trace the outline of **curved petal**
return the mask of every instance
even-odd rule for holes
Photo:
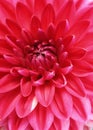
[[[75,35],[76,39],[80,40],[84,35],[87,31],[88,28],[90,24],[91,23],[87,20],[82,20],[80,21],[75,23],[70,29],[67,33],[69,35]]]
[[[54,23],[55,18],[55,14],[53,6],[51,4],[47,4],[42,14],[41,19],[42,28],[45,30],[46,30],[50,23]]]
[[[51,109],[55,116],[60,119],[65,119],[69,117],[70,117],[71,113],[72,113],[73,103],[72,98],[69,93],[64,90],[65,89],[61,90],[59,89],[60,90],[56,90],[55,98],[51,104]]]
[[[93,93],[93,73],[89,75],[83,78],[83,76],[81,79],[84,85],[88,92],[89,93],[92,95]]]
[[[29,82],[26,78],[22,78],[20,83],[21,91],[22,95],[25,97],[29,96],[31,94],[32,88],[32,84],[30,79]]]
[[[19,25],[15,22],[9,19],[6,19],[6,23],[11,31],[14,35],[14,36],[19,37],[21,36],[21,29]]]
[[[18,87],[19,87],[20,82],[18,78],[16,76],[16,78],[9,74],[6,75],[0,79],[0,93],[4,93],[12,90]]]
[[[36,16],[41,17],[41,15],[44,9],[46,4],[46,0],[34,0],[34,12]]]
[[[39,19],[37,18],[39,17],[33,16],[31,20],[31,31],[33,36],[36,37],[37,32],[40,27],[41,29],[41,23]]]
[[[70,122],[67,118],[67,120],[62,120],[55,118],[54,123],[55,129],[58,130],[68,130],[69,128]]]
[[[88,51],[83,48],[74,48],[76,47],[72,48],[69,52],[70,58],[74,60],[74,59],[77,60],[84,58],[85,54],[86,55],[87,52]]]
[[[68,78],[68,83],[66,87],[65,87],[68,92],[74,96],[78,97],[82,97],[86,96],[86,93],[85,88],[83,83],[80,79],[80,78],[70,75]]]
[[[46,107],[51,104],[52,101],[54,97],[55,91],[55,87],[51,84],[46,84],[43,86],[37,87],[35,93],[37,98],[40,103],[41,104]],[[51,92],[51,96],[50,94]]]
[[[55,37],[55,39],[57,39],[64,36],[66,32],[67,31],[68,31],[69,24],[67,18],[66,20],[59,22],[56,28]]]
[[[1,94],[0,97],[0,120],[3,120],[4,119],[14,110],[19,99],[20,98],[19,91],[15,90],[14,91],[8,92],[5,94]],[[11,95],[11,96],[10,97],[10,95]]]
[[[18,116],[18,117],[22,118],[26,116],[31,112],[34,110],[37,105],[37,103],[38,103],[36,98],[33,94],[27,98],[21,96],[19,100],[17,105],[16,106],[16,112]]]
[[[16,10],[17,18],[18,21],[21,26],[27,29],[30,29],[30,25],[31,17],[32,14],[25,4],[24,4],[20,2],[18,2],[16,6]]]
[[[82,59],[83,60],[79,60],[79,63],[76,59],[75,61],[73,60],[72,64],[73,62],[73,67],[72,74],[78,77],[84,77],[90,75],[92,72],[93,74],[93,65],[92,65],[88,62],[87,61]],[[92,61],[91,60],[91,62],[92,62]]]
[[[72,119],[70,119],[70,130],[75,130],[73,129],[78,130],[83,130],[84,126],[84,123],[82,123],[78,121],[76,121]]]
[[[74,105],[73,108],[72,116],[71,116],[74,120],[82,122],[84,122],[88,120],[89,120],[91,113],[91,104],[89,100],[90,99],[85,98],[77,99],[78,98],[73,98]]]
[[[53,121],[54,117],[52,113],[49,109],[50,108],[45,108],[41,106],[37,106],[37,108],[32,112],[28,118],[31,125],[33,129],[40,130],[49,130],[50,127]]]
[[[59,77],[57,74],[56,79],[55,77],[52,81],[55,85],[57,88],[61,88],[66,86],[67,82],[66,77],[65,76],[61,74]]]

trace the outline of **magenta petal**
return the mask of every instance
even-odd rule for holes
[[[65,76],[61,74],[60,76],[56,76],[56,78],[52,80],[56,87],[59,88],[65,87],[67,83],[66,77]]]
[[[73,60],[73,72],[72,70],[73,75],[77,76],[78,77],[84,77],[90,75],[92,72],[93,74],[93,66],[88,62],[82,59],[83,60],[79,60],[79,62],[75,60],[74,62]],[[91,60],[91,62],[92,62],[92,61]]]
[[[14,35],[14,36],[19,37],[21,36],[21,29],[17,23],[9,19],[6,19],[6,22],[9,28]]]
[[[37,18],[39,17],[33,16],[31,20],[31,31],[33,36],[36,37],[37,32],[40,27],[41,29],[41,23],[39,19]]]
[[[25,130],[27,127],[29,123],[27,119],[28,118],[23,118],[20,123],[18,127],[18,130]]]
[[[16,106],[16,112],[19,117],[22,118],[26,116],[31,112],[34,110],[37,105],[38,102],[37,101],[36,97],[33,95],[32,95],[27,98],[21,96],[19,100],[17,105]]]
[[[30,28],[29,24],[30,26],[31,15],[32,15],[30,11],[27,7],[27,6],[20,2],[18,2],[16,7],[17,19],[19,23],[21,26],[27,28],[28,29]],[[24,21],[24,22],[23,23],[23,21]]]
[[[57,92],[56,90],[55,98],[52,103],[51,105],[51,109],[55,116],[60,119],[64,119],[68,118],[71,114],[72,113],[73,103],[72,98],[69,93],[64,90],[62,91],[58,90]]]
[[[46,30],[48,26],[50,23],[54,23],[55,18],[55,14],[53,6],[51,4],[47,4],[42,14],[41,21],[43,29]]]
[[[28,81],[27,79],[23,78],[22,77],[20,85],[21,88],[21,92],[24,97],[26,97],[30,95],[32,90],[32,85],[31,80]]]
[[[30,115],[28,118],[31,125],[33,129],[40,130],[49,130],[50,127],[53,121],[54,117],[52,113],[49,109],[50,108],[45,108],[41,106],[38,106]]]
[[[36,92],[35,93],[37,98],[40,103],[41,104],[46,107],[51,104],[52,101],[54,97],[55,91],[55,87],[51,84],[47,84],[43,86],[41,86],[36,88]],[[50,94],[51,92],[51,96]]]
[[[74,48],[76,47],[73,48],[69,51],[70,57],[72,60],[76,59],[77,60],[82,59],[86,54],[87,52],[88,51],[83,48]]]
[[[7,92],[16,88],[20,86],[19,85],[20,82],[18,78],[16,78],[9,74],[6,75],[0,79],[0,93],[2,93]]]
[[[56,33],[55,31],[56,36],[55,34],[55,39],[57,39],[61,37],[63,37],[63,36],[66,32],[67,31],[69,26],[68,21],[69,20],[65,20],[60,22],[59,22],[56,28]]]
[[[80,80],[81,79],[74,76],[69,75],[71,76],[69,77],[67,86],[65,87],[68,92],[74,96],[78,97],[82,97],[86,96],[86,93],[85,88],[83,82]]]
[[[46,4],[46,0],[34,0],[34,11],[35,15],[38,15],[36,16],[41,17],[41,15]],[[32,1],[31,2],[32,4]]]
[[[17,103],[20,97],[20,95],[19,95],[17,90],[16,90],[9,92],[4,95],[1,94],[0,97],[0,118],[1,120],[5,118],[14,110]],[[10,97],[10,95],[11,95],[11,96]]]
[[[78,39],[82,38],[82,37],[86,32],[89,26],[90,22],[87,20],[83,20],[81,21],[80,21],[76,23],[72,26],[68,32],[68,35],[73,35],[73,33],[76,37],[76,39]]]
[[[85,98],[80,99],[74,98],[74,104],[73,109],[74,107],[72,114],[72,118],[77,121],[83,122],[87,121],[90,117],[91,113],[91,105],[89,99]]]
[[[53,123],[56,129],[59,130],[68,130],[69,128],[70,122],[67,118],[67,120],[63,120],[55,118],[54,123]]]

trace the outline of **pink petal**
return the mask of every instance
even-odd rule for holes
[[[7,92],[16,88],[19,87],[19,80],[16,76],[16,78],[9,74],[6,75],[0,79],[0,93],[2,93]]]
[[[68,1],[66,5],[65,3],[65,6],[61,8],[62,9],[58,12],[56,21],[57,23],[62,20],[67,19],[70,21],[71,21],[72,24],[74,20],[74,16],[76,12],[75,7],[75,5],[73,1]],[[63,4],[63,3],[62,2],[62,4]]]
[[[52,123],[54,118],[53,115],[49,109],[50,108],[45,108],[41,106],[39,106],[30,114],[29,119],[29,121],[33,129],[40,130],[49,130],[50,127]]]
[[[0,67],[0,73],[3,72],[10,72],[11,65],[5,60],[4,59],[0,59],[0,64],[1,62]]]
[[[83,122],[87,121],[90,117],[91,113],[91,105],[89,99],[85,98],[81,98],[81,99],[74,98],[74,107],[72,115],[72,118],[77,121]]]
[[[48,27],[47,31],[47,35],[49,39],[54,39],[55,35],[55,28],[53,24],[51,23]]]
[[[29,123],[27,119],[28,118],[25,118],[21,119],[21,121],[18,127],[18,130],[26,130],[27,127]]]
[[[9,19],[6,19],[6,22],[11,31],[16,37],[20,37],[21,35],[21,29],[17,23]]]
[[[61,7],[62,9],[67,0],[63,1],[65,0],[53,0],[53,7],[54,5],[56,12],[57,10],[56,14],[58,12]]]
[[[57,39],[64,36],[64,35],[68,29],[68,21],[66,20],[59,22],[56,28],[56,30],[55,35],[56,33],[55,39]]]
[[[86,48],[92,45],[93,41],[92,42],[93,38],[93,32],[87,32],[85,36],[78,42],[77,41],[76,46],[80,46],[81,47]]]
[[[55,116],[60,119],[65,119],[69,117],[70,117],[71,113],[72,113],[73,103],[72,98],[68,92],[66,92],[63,88],[63,91],[60,91],[60,89],[58,90],[56,90],[55,98],[51,104],[51,109]],[[69,109],[68,107],[69,105]]]
[[[79,62],[75,60],[74,62],[73,60],[73,71],[72,72],[75,76],[82,77],[86,76],[92,73],[93,71],[93,66],[91,64],[84,60],[80,60]]]
[[[5,59],[5,60],[14,65],[20,65],[21,64],[18,58],[14,56],[8,55],[3,55]]]
[[[83,83],[80,79],[80,78],[73,76],[70,75],[68,78],[68,83],[66,87],[65,87],[68,92],[74,96],[79,97],[84,97],[86,95],[85,90],[84,84]]]
[[[16,106],[16,112],[18,116],[18,117],[22,118],[26,116],[34,110],[37,105],[38,102],[37,101],[36,97],[34,95],[30,95],[28,98],[22,97],[21,96]]]
[[[74,35],[70,35],[66,37],[62,40],[62,41],[66,49],[69,50],[72,46],[73,48],[73,46],[75,43],[75,36]]]
[[[36,92],[35,93],[37,98],[40,103],[41,104],[46,107],[46,106],[50,105],[53,99],[55,92],[55,87],[51,84],[44,84],[46,85],[42,86],[36,88]],[[51,96],[50,94],[51,92]]]
[[[20,97],[18,93],[20,93],[16,90],[9,92],[4,95],[5,94],[1,95],[0,96],[0,118],[1,120],[5,118],[14,110],[18,100],[19,100],[19,96]],[[10,97],[10,95],[11,95],[11,96]]]
[[[40,18],[41,16],[41,15],[43,11],[43,9],[44,9],[46,4],[46,0],[34,0],[34,11],[35,15],[39,16]]]
[[[72,48],[69,52],[70,58],[73,59],[82,59],[86,54],[87,52],[88,51],[82,48],[77,48],[79,47],[75,48],[76,47]]]
[[[47,5],[44,10],[42,14],[41,19],[42,28],[45,30],[46,30],[50,23],[54,23],[55,18],[55,14],[53,6],[51,4],[47,4]]]
[[[57,88],[61,88],[65,86],[67,83],[67,81],[65,76],[61,74],[62,75],[58,75],[52,80],[55,85]]]
[[[83,20],[81,21],[80,21],[74,24],[70,29],[67,34],[70,35],[75,35],[76,39],[78,39],[82,38],[82,37],[86,32],[89,26],[90,22],[87,20]]]
[[[6,34],[10,34],[10,32],[8,28],[3,24],[0,22],[0,37],[3,37],[4,35],[4,38]]]
[[[55,118],[54,123],[55,128],[58,130],[69,130],[70,121],[68,120],[62,120]]]
[[[27,6],[20,2],[18,2],[16,7],[17,19],[20,25],[25,28],[28,29],[30,29],[30,25],[31,17],[32,14],[31,13],[27,7]],[[24,21],[24,22],[23,23],[23,21]]]
[[[32,90],[32,84],[30,80],[28,81],[27,79],[23,78],[22,77],[20,85],[21,89],[21,92],[24,97],[26,97],[30,95]]]
[[[31,31],[33,36],[36,37],[37,32],[40,27],[41,29],[41,23],[39,19],[37,18],[39,17],[33,16],[31,20]]]
[[[13,5],[12,5],[9,0],[9,2],[6,0],[5,1],[1,0],[0,0],[0,18],[3,23],[5,23],[3,22],[7,19],[5,18],[9,18],[15,20],[15,16],[14,9]]]
[[[78,130],[83,130],[84,127],[84,123],[81,123],[81,122],[70,119],[70,130],[75,130],[73,129]]]
[[[93,73],[89,75],[83,78],[83,76],[81,79],[85,87],[90,94],[92,94],[93,90]]]

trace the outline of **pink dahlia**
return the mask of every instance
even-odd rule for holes
[[[88,129],[93,123],[93,78],[93,4],[88,4],[87,0],[0,0],[0,127],[9,130],[79,130]]]

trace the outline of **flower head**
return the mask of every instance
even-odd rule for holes
[[[0,125],[5,126],[10,130],[69,130],[75,130],[83,129],[88,121],[92,119],[92,114],[93,110],[92,106],[93,86],[93,45],[92,46],[93,38],[93,4],[89,4],[83,0],[26,0],[22,1],[5,0],[6,1],[1,0],[0,3],[0,121]]]

